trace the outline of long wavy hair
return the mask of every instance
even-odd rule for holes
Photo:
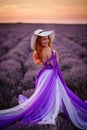
[[[38,36],[36,40],[35,47],[35,49],[33,53],[34,62],[37,64],[42,64],[43,63],[42,58],[42,52],[41,54],[43,47],[41,44],[41,36]],[[49,41],[48,47],[49,46],[52,50],[52,43],[50,37],[48,35]]]

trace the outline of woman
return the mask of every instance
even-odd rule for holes
[[[81,129],[86,130],[87,128],[87,103],[83,101],[78,97],[68,88],[62,75],[61,71],[59,67],[58,53],[54,50],[52,48],[52,43],[54,39],[55,35],[55,32],[53,31],[45,31],[41,29],[39,29],[35,31],[31,39],[31,46],[34,51],[33,55],[35,63],[38,64],[42,64],[43,66],[39,72],[36,78],[36,88],[34,93],[29,99],[22,95],[19,95],[19,105],[15,107],[9,109],[3,110],[0,111],[0,126],[3,127],[4,125],[12,123],[16,121],[16,120],[20,120],[26,123],[31,124],[35,123],[42,124],[55,124],[55,119],[59,113],[59,112],[63,112],[68,116],[75,126]]]

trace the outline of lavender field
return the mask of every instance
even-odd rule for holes
[[[18,95],[21,94],[25,95],[25,96],[29,97],[34,93],[35,89],[35,80],[37,73],[41,66],[39,65],[34,64],[33,58],[32,56],[33,52],[30,45],[30,39],[33,33],[33,31],[40,28],[48,30],[55,30],[56,36],[53,45],[54,49],[58,50],[59,56],[59,64],[64,77],[69,88],[77,95],[83,100],[87,100],[87,24],[82,25],[78,24],[77,25],[57,24],[26,24],[19,23],[15,24],[0,24],[0,109],[4,109],[12,107],[17,105],[18,103]],[[14,124],[5,128],[2,129],[5,130],[16,130],[14,129],[21,130],[78,130],[72,123],[69,119],[67,119],[63,113],[60,113],[56,119],[56,124],[55,126],[49,125],[36,125],[29,127],[29,126],[18,121]]]

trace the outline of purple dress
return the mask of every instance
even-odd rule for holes
[[[68,116],[75,126],[81,129],[86,130],[87,128],[87,102],[83,101],[68,88],[62,75],[61,71],[57,62],[56,57],[53,51],[51,57],[47,59],[44,66],[39,72],[36,79],[36,87],[35,91],[30,98],[26,98],[25,96],[21,95],[19,95],[19,105],[18,105],[15,107],[3,110],[0,110],[0,125],[1,129],[4,125],[10,124],[16,121],[16,120],[20,120],[30,125],[35,123],[42,124],[54,124],[55,126],[55,119],[60,112],[64,112]],[[53,61],[53,65],[51,65],[50,66],[49,61]]]

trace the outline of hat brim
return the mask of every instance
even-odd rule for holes
[[[55,36],[55,32],[53,31],[44,31],[39,34],[37,34],[35,33],[31,38],[31,47],[34,51],[35,47],[35,43],[38,36],[43,36],[41,37],[45,36],[49,36],[51,40],[52,41],[53,41]]]
[[[55,31],[43,31],[43,32],[39,34],[35,34],[35,35],[42,36],[47,36],[53,33]]]

